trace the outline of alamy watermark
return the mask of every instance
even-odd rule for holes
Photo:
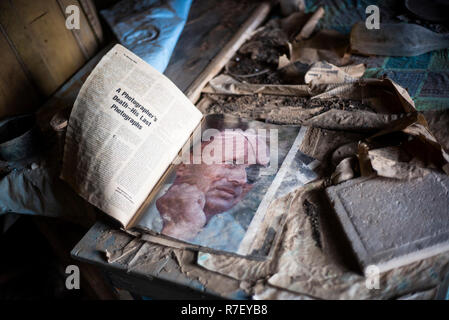
[[[366,28],[370,30],[375,29],[380,29],[380,10],[378,6],[374,5],[370,5],[366,8],[365,12],[368,16],[366,17],[365,24]]]
[[[365,284],[366,288],[371,290],[374,289],[380,289],[380,272],[379,268],[375,265],[369,265],[365,270],[365,279],[366,277]]]
[[[67,16],[66,18],[65,25],[67,29],[72,30],[74,29],[79,30],[80,28],[80,8],[76,5],[70,5],[65,8],[65,12]]]
[[[65,272],[67,276],[66,278],[65,285],[68,290],[79,289],[80,289],[80,271],[78,266],[74,265],[68,265],[66,268]]]
[[[258,165],[266,167],[271,172],[276,172],[278,168],[278,130],[273,128],[267,129],[262,128],[254,129],[250,128],[245,130],[236,128],[230,129],[206,129],[203,131],[198,128],[192,135],[189,140],[184,146],[179,157],[172,164],[189,164],[222,165],[243,165],[247,166]]]

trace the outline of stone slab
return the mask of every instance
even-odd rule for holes
[[[449,176],[433,172],[421,178],[410,180],[400,180],[378,177],[359,178],[325,189],[331,202],[363,270],[370,265],[376,265],[381,273],[449,250]]]

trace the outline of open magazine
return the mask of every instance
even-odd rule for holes
[[[204,116],[172,82],[123,46],[115,45],[101,60],[83,85],[73,107],[67,131],[61,176],[85,199],[122,224],[125,229],[138,229],[158,239],[181,242],[192,248],[211,249],[246,256],[269,257],[282,225],[282,214],[267,215],[270,204],[311,179],[314,175],[307,165],[311,160],[298,151],[302,136],[298,127],[279,126],[222,115]]]

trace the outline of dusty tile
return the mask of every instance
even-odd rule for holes
[[[339,185],[327,188],[326,192],[334,207],[337,215],[349,239],[360,264],[364,269],[369,265],[375,264],[382,272],[449,250],[449,177],[443,174],[431,173],[421,178],[408,181],[383,178],[358,178]]]

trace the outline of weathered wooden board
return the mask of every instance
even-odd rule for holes
[[[80,1],[74,0],[56,0],[60,6],[61,10],[67,19],[68,15],[64,9],[71,5],[79,6],[80,10],[80,29],[73,29],[71,30],[79,47],[81,50],[86,60],[93,56],[97,51],[99,47],[99,41],[96,36],[94,30],[92,29],[88,19],[85,13],[81,9],[80,5],[81,5]]]
[[[184,93],[193,82],[234,35],[248,18],[254,10],[261,3],[254,1],[229,0],[225,1],[197,1],[193,2],[186,25],[178,42],[165,73]]]
[[[81,50],[78,46],[71,31],[65,28],[65,20],[57,1],[35,0],[37,1],[15,0],[0,2],[0,22],[17,50],[19,57],[29,71],[36,85],[43,94],[48,95],[53,92],[81,66],[86,62]]]
[[[0,1],[0,28],[3,38],[0,44],[2,58],[6,57],[9,65],[6,70],[1,70],[0,81],[0,86],[9,88],[8,94],[1,93],[0,98],[0,118],[4,116],[34,111],[39,107],[43,100],[51,95],[96,53],[101,41],[92,27],[92,23],[83,10],[79,0],[11,0],[7,1]],[[66,28],[66,19],[65,8],[72,3],[80,8],[80,30],[70,30]],[[11,75],[16,73],[11,82]]]
[[[4,34],[0,32],[0,61],[2,61],[2,65],[0,73],[0,118],[29,111],[29,108],[37,104],[39,100],[36,91],[21,66],[7,40]]]
[[[164,261],[146,261],[134,267],[130,267],[127,261],[128,256],[110,264],[106,262],[104,251],[112,252],[123,248],[131,241],[132,237],[123,232],[114,230],[104,223],[97,222],[89,231],[77,245],[73,249],[71,253],[74,258],[78,260],[99,266],[116,287],[124,289],[136,294],[144,295],[152,298],[161,299],[191,299],[218,298],[219,296],[213,293],[213,288],[205,288],[197,279],[193,279],[182,273],[174,256],[168,255]]]

